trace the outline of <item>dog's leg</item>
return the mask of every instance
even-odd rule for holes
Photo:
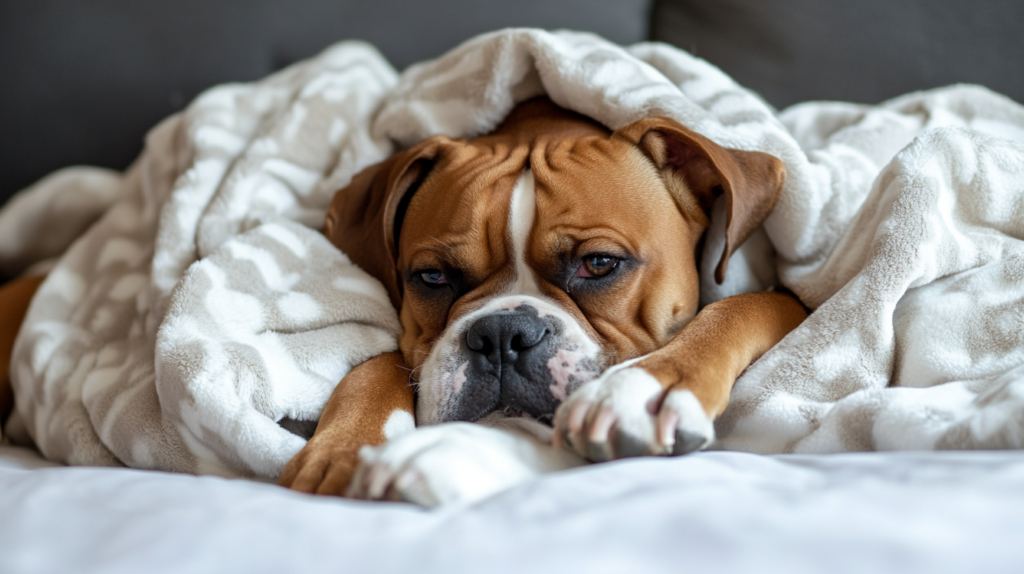
[[[729,297],[706,307],[664,347],[646,356],[611,369],[574,392],[559,408],[555,418],[556,442],[566,444],[590,460],[600,461],[631,456],[684,454],[707,447],[714,438],[713,420],[726,408],[733,383],[747,367],[803,321],[807,312],[794,297],[782,293],[760,292]]]
[[[419,428],[415,432],[377,448],[365,448],[360,454],[362,461],[347,494],[354,498],[399,500],[427,506],[475,502],[543,474],[584,464],[585,460],[574,453],[551,445],[551,428],[530,419],[506,417],[499,413],[472,423],[455,422]]]
[[[30,276],[18,278],[0,287],[0,437],[5,422],[14,405],[14,400],[10,378],[11,357],[15,340],[32,298],[43,280],[43,276]]]
[[[343,495],[350,482],[359,460],[359,448],[368,445],[378,445],[413,430],[413,392],[409,382],[409,372],[400,353],[392,352],[374,357],[354,368],[337,386],[324,409],[314,434],[307,444],[286,466],[279,480],[279,484],[299,491],[323,494]]]

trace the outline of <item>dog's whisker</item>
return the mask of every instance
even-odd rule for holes
[[[451,250],[455,249],[453,245],[447,242],[441,240],[433,236],[428,234],[428,237],[439,243],[443,245],[450,250]]]

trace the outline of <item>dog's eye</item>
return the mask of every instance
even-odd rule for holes
[[[577,277],[589,277],[596,278],[605,276],[612,272],[618,265],[620,259],[606,255],[593,255],[584,258],[582,264],[576,274]]]
[[[428,270],[420,273],[420,277],[425,284],[435,286],[447,285],[448,281],[444,273],[437,270]]]

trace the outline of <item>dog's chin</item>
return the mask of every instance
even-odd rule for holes
[[[439,362],[448,368],[425,368],[421,370],[422,376],[417,386],[417,420],[419,425],[430,425],[456,421],[477,422],[485,418],[496,417],[534,420],[543,425],[551,426],[557,409],[575,390],[596,377],[603,371],[606,362],[601,356],[580,358],[573,361],[572,370],[559,372],[560,377],[537,380],[531,377],[519,379],[519,386],[528,391],[523,395],[494,391],[495,383],[493,379],[479,379],[462,366],[468,364],[463,355],[452,353]],[[477,404],[469,408],[464,400],[468,394],[476,396]],[[562,353],[558,352],[554,357],[561,361]],[[565,354],[575,354],[575,351],[565,351]],[[479,389],[491,389],[483,394]]]
[[[477,416],[467,417],[450,417],[450,410],[447,403],[440,410],[435,406],[431,406],[436,400],[421,401],[417,406],[417,419],[421,425],[428,425],[459,421],[464,422],[480,422],[484,420],[509,419],[522,419],[536,422],[549,427],[553,425],[554,410],[540,414],[530,412],[527,408],[517,404],[500,402],[491,407],[481,410]],[[464,384],[472,385],[473,381],[469,380]],[[420,383],[421,390],[425,387],[425,383]],[[420,398],[427,398],[422,395],[429,393],[420,394]]]
[[[495,384],[492,379],[478,379],[471,374],[467,377],[466,369],[453,365],[466,363],[461,356],[456,355],[447,361],[451,366],[446,369],[422,369],[423,377],[417,384],[416,416],[419,425],[430,425],[456,421],[467,422],[476,422],[489,417],[528,419],[551,427],[557,409],[575,390],[598,376],[603,370],[605,361],[600,358],[588,358],[578,361],[580,368],[563,374],[558,381],[547,379],[520,379],[520,387],[529,390],[523,397],[513,393],[489,392],[481,393],[479,389],[489,388],[493,390]],[[477,405],[467,408],[464,399],[467,394],[477,396]]]

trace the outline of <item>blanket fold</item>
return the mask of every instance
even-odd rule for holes
[[[124,464],[135,467],[273,479],[302,444],[335,385],[355,364],[395,347],[400,326],[383,288],[330,245],[319,232],[330,197],[364,167],[433,134],[470,138],[493,129],[518,102],[542,94],[613,129],[645,117],[668,116],[724,146],[770,153],[784,161],[788,177],[777,207],[762,229],[734,254],[723,286],[708,280],[723,246],[717,219],[705,244],[702,302],[783,283],[815,311],[806,322],[749,368],[737,382],[729,408],[717,424],[718,448],[768,453],[899,449],[1024,448],[1024,107],[978,86],[956,86],[908,95],[876,106],[813,101],[778,112],[708,63],[662,43],[620,47],[588,34],[512,28],[472,39],[441,58],[411,67],[399,76],[369,45],[347,41],[260,82],[215,87],[150,132],[141,158],[123,175],[78,168],[42,181],[0,210],[0,272],[13,274],[49,257],[60,256],[33,303],[16,345],[12,369],[18,414],[8,427],[24,429],[47,457],[74,464]]]

